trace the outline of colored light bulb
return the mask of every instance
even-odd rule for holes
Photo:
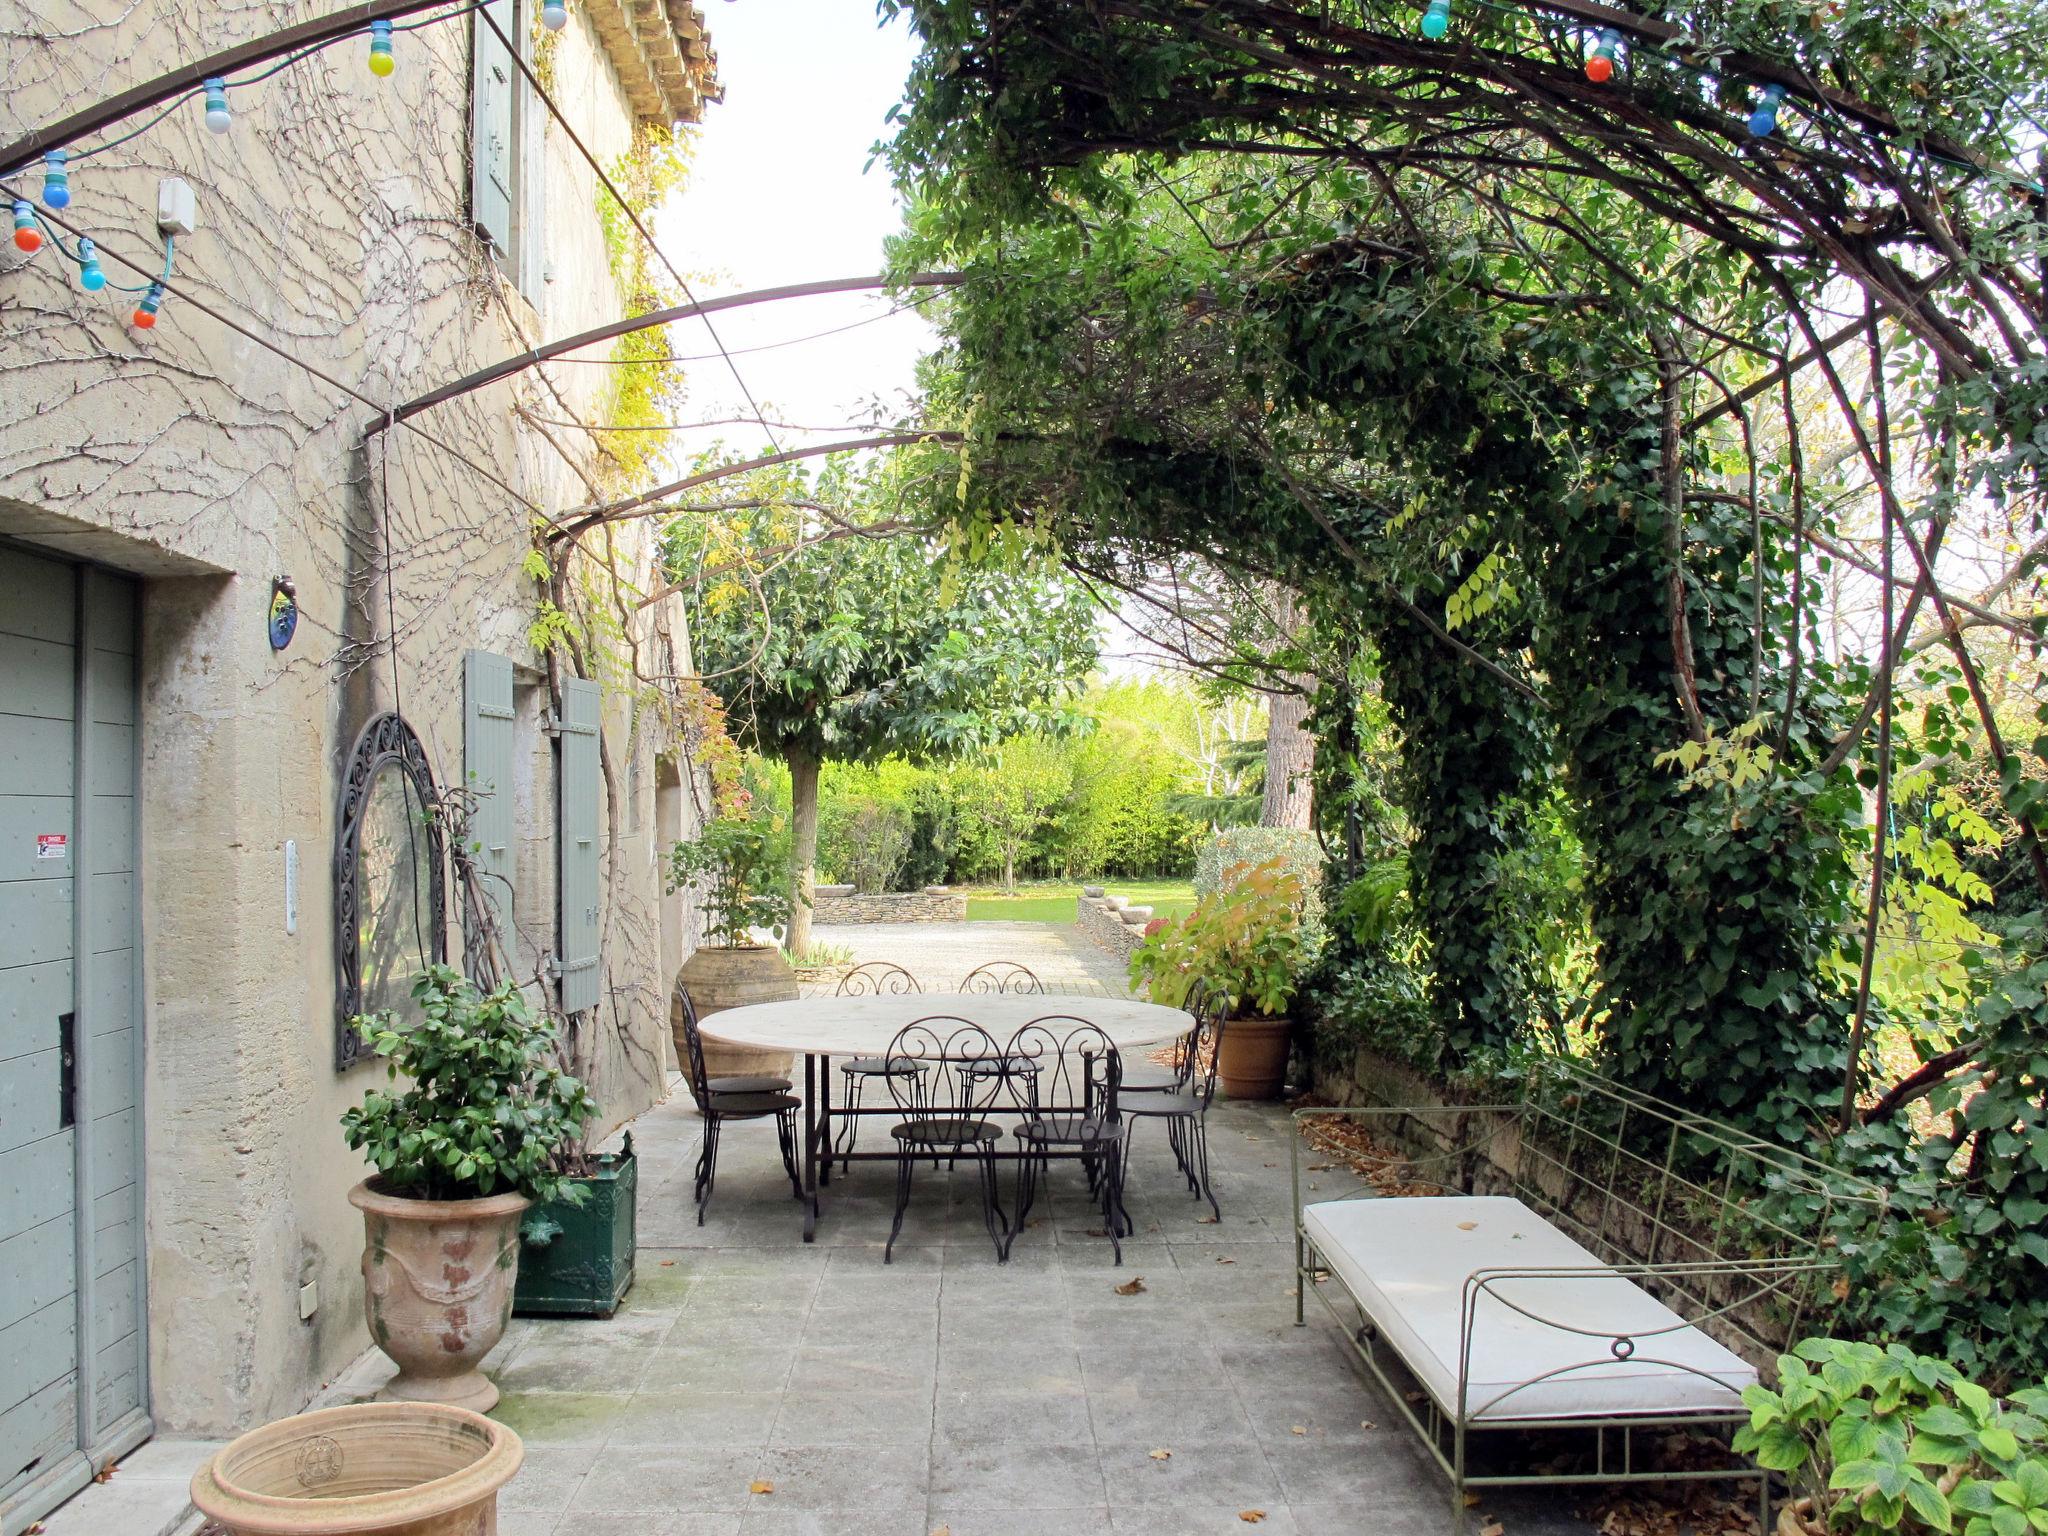
[[[232,126],[232,117],[227,101],[225,80],[218,76],[204,80],[204,119],[206,127],[213,133],[219,135],[226,134]]]
[[[566,25],[568,14],[565,0],[543,0],[540,15],[541,24],[549,31],[559,31]]]
[[[368,65],[371,73],[381,78],[390,76],[395,71],[395,60],[393,54],[392,23],[388,20],[378,20],[371,23],[371,41]]]
[[[1748,130],[1751,135],[1758,138],[1768,137],[1777,129],[1779,109],[1786,95],[1785,86],[1772,84],[1764,87],[1761,99],[1748,118]]]
[[[32,205],[25,200],[15,199],[12,204],[14,229],[13,242],[20,251],[32,254],[40,249],[43,239],[42,234],[36,223]]]
[[[44,176],[42,200],[46,207],[61,209],[69,205],[71,196],[66,165],[66,151],[54,150],[46,153],[44,160]]]
[[[131,322],[135,328],[145,330],[155,327],[163,295],[162,284],[153,282],[131,316]]]
[[[1451,0],[1430,0],[1420,24],[1422,36],[1433,41],[1442,40],[1448,33],[1451,17]]]
[[[95,243],[89,238],[82,236],[78,244],[81,261],[80,283],[87,292],[97,292],[104,288],[107,280],[97,258]]]
[[[1612,28],[1602,30],[1595,50],[1586,62],[1585,71],[1587,78],[1595,83],[1605,83],[1613,77],[1616,54],[1621,41],[1620,34]]]

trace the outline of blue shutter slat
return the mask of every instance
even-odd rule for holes
[[[517,952],[513,941],[516,808],[516,743],[513,664],[508,657],[473,650],[465,653],[463,762],[465,786],[477,795],[469,830],[481,888],[490,905],[507,952]]]
[[[602,793],[599,737],[603,689],[595,682],[574,678],[565,680],[561,728],[558,809],[561,999],[564,1012],[595,1008],[600,996],[599,914],[600,896],[599,837]]]

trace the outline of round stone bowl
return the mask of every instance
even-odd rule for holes
[[[438,1404],[396,1401],[340,1407],[293,1416],[252,1430],[221,1449],[194,1475],[190,1490],[195,1507],[235,1536],[476,1536],[496,1530],[495,1507],[499,1489],[520,1469],[524,1445],[513,1431],[469,1410]]]

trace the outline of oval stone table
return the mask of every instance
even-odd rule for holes
[[[1157,1046],[1186,1034],[1195,1025],[1192,1015],[1180,1009],[1129,999],[1087,995],[998,993],[978,994],[917,993],[847,997],[820,995],[721,1010],[702,1019],[699,1030],[706,1039],[804,1056],[803,1182],[804,1240],[813,1241],[819,1212],[819,1183],[829,1181],[831,1159],[830,1057],[883,1057],[902,1028],[919,1021],[955,1021],[980,1025],[1000,1046],[1026,1025],[1041,1020],[1062,1035],[1064,1021],[1096,1025],[1123,1053]],[[894,1159],[894,1153],[852,1153],[857,1160]]]

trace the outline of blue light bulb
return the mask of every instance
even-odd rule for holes
[[[226,81],[219,77],[213,77],[204,81],[204,119],[206,127],[216,135],[226,134],[231,129],[232,119],[226,96]]]
[[[44,155],[44,177],[42,200],[46,207],[61,209],[68,206],[71,200],[71,194],[66,166],[66,150],[52,150]]]
[[[1750,115],[1747,124],[1749,133],[1755,138],[1767,138],[1777,129],[1779,109],[1786,95],[1785,86],[1772,84],[1764,87],[1761,99]]]
[[[80,283],[87,292],[98,292],[106,286],[107,279],[97,258],[95,243],[88,237],[81,237],[79,244],[81,262]]]
[[[566,24],[568,16],[565,0],[543,0],[540,15],[541,24],[549,31],[560,31]]]
[[[1440,41],[1448,34],[1451,17],[1451,0],[1430,0],[1420,24],[1421,34],[1431,41]]]

